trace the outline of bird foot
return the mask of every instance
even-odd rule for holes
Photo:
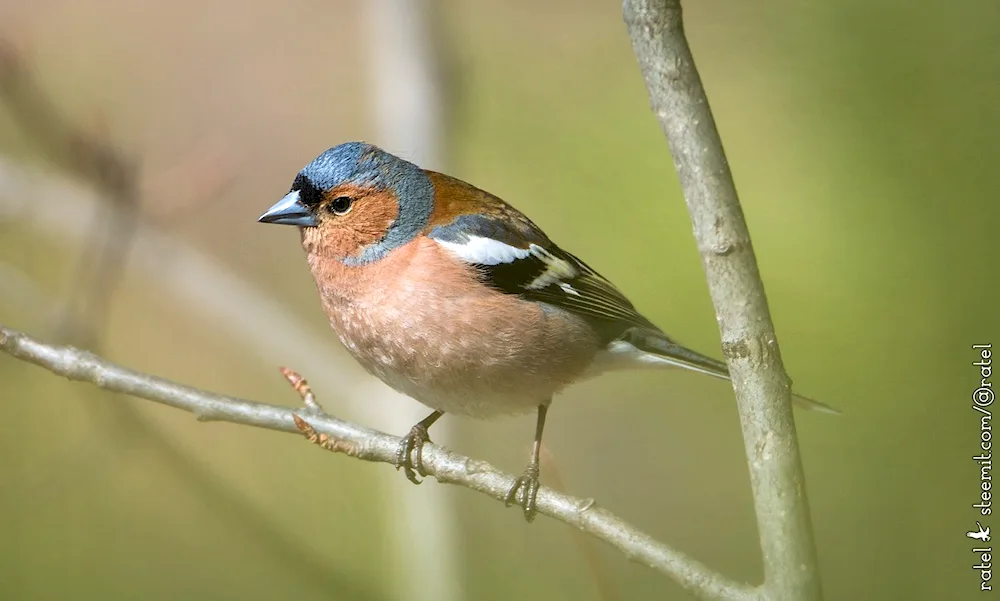
[[[427,473],[425,472],[422,460],[422,449],[424,444],[431,441],[427,427],[417,423],[401,441],[398,447],[394,464],[397,470],[402,468],[407,479],[415,484],[419,485],[422,481],[416,476],[426,477]]]
[[[533,462],[528,465],[522,476],[518,477],[508,491],[505,497],[505,506],[509,506],[512,504],[518,504],[523,510],[525,519],[529,522],[532,522],[536,514],[536,498],[540,486],[539,481],[539,467],[537,463]]]

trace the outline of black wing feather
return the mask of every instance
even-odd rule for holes
[[[505,293],[517,295],[524,299],[550,304],[585,318],[596,326],[607,342],[619,337],[628,329],[634,327],[649,328],[658,332],[658,328],[636,310],[632,304],[614,285],[573,255],[553,245],[545,249],[533,245],[530,257],[511,262],[494,265],[475,264],[486,283]]]
[[[449,224],[436,226],[428,233],[429,237],[448,243],[465,243],[473,236],[494,240],[529,253],[526,257],[498,263],[472,263],[485,283],[505,293],[558,307],[587,319],[609,341],[619,337],[630,328],[639,327],[659,331],[652,323],[636,311],[631,302],[612,284],[578,258],[553,244],[538,227],[516,209],[499,201],[495,206],[500,212],[496,215],[468,214],[457,217]]]

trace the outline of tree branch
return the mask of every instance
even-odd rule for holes
[[[688,207],[718,319],[724,352],[728,361],[737,398],[750,471],[763,558],[766,595],[773,600],[813,601],[821,599],[821,587],[800,457],[790,401],[790,382],[785,372],[749,234],[717,127],[685,36],[679,0],[623,0],[624,19],[650,96],[650,104],[667,138]]]
[[[222,421],[286,432],[298,432],[296,414],[317,434],[327,436],[325,447],[367,461],[394,464],[399,438],[344,421],[323,413],[311,404],[299,410],[210,393],[116,365],[89,352],[66,346],[49,345],[0,325],[0,349],[16,358],[33,363],[71,380],[89,382],[101,388],[142,398],[192,413],[200,421]],[[688,556],[661,543],[600,507],[592,500],[568,496],[543,487],[538,494],[538,511],[590,534],[612,545],[631,559],[664,573],[700,599],[739,601],[760,601],[759,590],[744,584],[729,580]],[[441,482],[457,484],[482,493],[502,502],[514,479],[485,462],[460,455],[437,445],[429,444],[423,449],[423,462],[427,472]]]

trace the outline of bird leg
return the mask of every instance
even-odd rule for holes
[[[515,502],[523,508],[525,518],[528,522],[532,522],[536,513],[536,499],[539,486],[539,459],[543,430],[548,406],[548,402],[538,406],[535,437],[530,461],[522,476],[516,479],[505,496],[505,506],[509,506]]]
[[[406,478],[415,484],[420,484],[421,480],[417,479],[417,473],[422,477],[427,475],[424,469],[422,461],[422,449],[424,444],[431,441],[428,430],[445,412],[435,411],[414,426],[406,436],[402,438],[397,450],[394,464],[397,470],[403,468]]]

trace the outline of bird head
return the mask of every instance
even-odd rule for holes
[[[426,226],[433,208],[433,186],[427,174],[417,166],[369,144],[361,142],[347,142],[323,152],[298,173],[288,193],[259,217],[259,222],[299,226],[302,232],[303,242],[309,251],[333,258],[347,265],[360,265],[375,261],[416,237]]]

